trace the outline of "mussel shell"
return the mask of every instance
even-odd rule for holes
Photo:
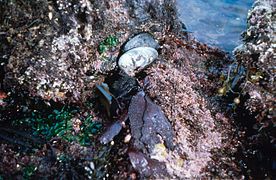
[[[123,54],[119,59],[118,64],[121,69],[126,73],[131,76],[134,76],[136,72],[138,72],[143,69],[148,65],[152,63],[158,56],[158,53],[156,49],[149,47],[139,47],[130,50]]]
[[[125,52],[131,49],[139,47],[151,47],[155,49],[157,49],[159,48],[159,44],[157,43],[153,37],[153,36],[148,33],[141,33],[137,35],[130,39],[124,46],[123,51]]]

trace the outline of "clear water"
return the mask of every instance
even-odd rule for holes
[[[226,51],[231,52],[234,48],[240,44],[240,35],[246,28],[246,19],[248,11],[253,4],[254,0],[177,0],[178,11],[182,21],[186,26],[188,30],[192,32],[194,37],[198,40],[207,44],[221,48]]]

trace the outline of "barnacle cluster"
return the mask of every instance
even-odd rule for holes
[[[263,1],[256,1],[254,5],[253,4],[253,9],[249,11],[247,22],[248,22],[248,27],[243,36],[244,43],[240,46],[235,49],[235,55],[237,60],[246,70],[245,80],[240,87],[243,89],[243,94],[248,94],[249,98],[246,102],[246,108],[252,113],[257,113],[257,121],[266,121],[266,119],[272,120],[273,109],[275,98],[276,87],[275,82],[275,71],[276,63],[275,59],[276,45],[275,47],[276,41],[275,32],[276,28],[276,24],[275,7],[276,3],[268,0]]]
[[[9,27],[7,36],[10,40],[13,48],[12,53],[8,60],[5,70],[4,86],[7,91],[11,91],[15,93],[24,92],[33,97],[38,97],[46,100],[78,102],[84,102],[87,97],[91,96],[92,90],[96,82],[101,82],[104,77],[105,72],[114,69],[114,61],[110,66],[108,62],[102,61],[103,57],[102,53],[105,49],[107,55],[113,54],[108,51],[113,51],[118,54],[121,43],[126,41],[129,35],[145,29],[149,30],[156,22],[160,25],[159,29],[153,29],[153,32],[161,34],[166,28],[163,19],[168,19],[172,16],[160,6],[151,6],[158,1],[137,1],[133,2],[114,0],[116,1],[95,1],[83,0],[79,1],[67,0],[59,0],[54,3],[45,1],[29,2],[22,8],[20,3],[11,1],[3,11],[5,19],[5,27]],[[162,5],[168,7],[172,6],[171,2],[162,0]],[[150,11],[155,11],[160,14],[154,18],[150,16]],[[142,21],[136,18],[142,14],[148,17]],[[111,43],[112,48],[106,48],[106,43],[101,45],[101,42]],[[38,7],[34,10],[38,13],[29,12],[29,8]],[[137,12],[134,10],[138,5],[141,11]],[[106,61],[113,60],[115,56],[111,58],[104,58]],[[145,6],[152,10],[147,12]],[[11,16],[9,12],[16,12]],[[98,52],[99,45],[101,52]],[[20,17],[22,12],[24,16]],[[114,47],[115,43],[119,45]]]

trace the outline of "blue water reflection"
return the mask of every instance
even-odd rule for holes
[[[177,4],[179,12],[181,19],[185,24],[188,30],[193,32],[195,38],[210,45],[219,47],[227,51],[232,51],[240,42],[240,34],[245,30],[246,26],[246,21],[247,13],[255,0],[177,0]]]

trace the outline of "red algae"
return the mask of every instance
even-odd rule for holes
[[[226,134],[222,134],[223,130],[222,127],[216,127],[216,122],[218,119],[212,115],[211,110],[207,108],[207,101],[192,88],[194,83],[189,76],[186,76],[180,71],[171,65],[163,63],[159,63],[148,69],[149,76],[147,76],[150,85],[147,87],[147,91],[150,95],[161,107],[172,124],[175,134],[174,143],[176,147],[174,151],[169,151],[164,161],[170,174],[171,174],[173,178],[192,178],[207,177],[203,169],[206,168],[212,159],[212,150],[223,147],[225,142],[222,141]],[[227,121],[230,121],[224,115],[220,115]]]

